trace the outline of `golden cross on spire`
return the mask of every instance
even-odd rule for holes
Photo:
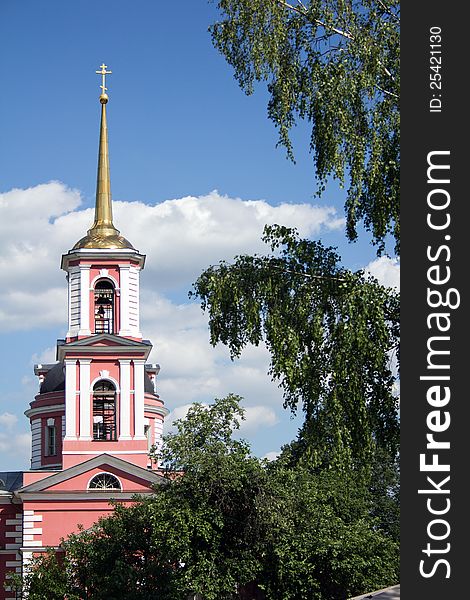
[[[106,93],[107,88],[105,86],[105,78],[107,74],[111,74],[113,72],[111,71],[106,71],[107,67],[108,66],[103,63],[100,67],[100,71],[97,70],[96,73],[102,75],[102,85],[100,86],[102,90],[102,94],[105,95]]]

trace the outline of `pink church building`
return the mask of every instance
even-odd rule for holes
[[[148,458],[149,447],[161,444],[164,417],[169,413],[155,388],[159,365],[146,363],[153,345],[141,336],[139,314],[139,278],[146,259],[113,225],[110,182],[106,109],[108,98],[105,85],[106,64],[97,73],[102,74],[101,117],[95,219],[87,234],[62,256],[61,267],[65,272],[68,286],[68,329],[66,338],[57,342],[56,363],[35,365],[34,371],[39,380],[39,391],[24,414],[30,421],[32,435],[31,468],[24,472],[0,472],[0,600],[14,599],[14,593],[3,589],[3,582],[9,571],[22,572],[32,556],[45,551],[48,547],[58,547],[62,538],[77,530],[79,524],[88,529],[100,516],[111,512],[110,499],[129,503],[134,494],[149,494],[154,485],[163,482],[157,465]]]

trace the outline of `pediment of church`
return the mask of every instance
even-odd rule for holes
[[[121,494],[147,493],[152,490],[153,486],[166,483],[166,479],[154,472],[137,466],[108,454],[101,454],[77,465],[45,477],[39,480],[24,486],[17,492],[18,496],[23,497],[40,494],[87,494],[91,495],[102,494],[106,497],[110,497],[118,499]]]
[[[65,344],[61,347],[72,348],[89,347],[110,346],[119,347],[126,346],[139,348],[151,346],[149,341],[137,341],[121,336],[111,335],[113,334],[102,333],[104,334],[97,334]]]
[[[96,355],[117,352],[121,353],[140,354],[142,359],[147,359],[152,348],[152,344],[148,340],[138,341],[121,336],[104,333],[87,337],[71,342],[58,345],[58,360],[63,361],[68,355],[87,355],[93,353]]]

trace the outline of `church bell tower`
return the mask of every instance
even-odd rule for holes
[[[67,273],[68,291],[68,328],[65,340],[59,340],[57,346],[57,363],[52,365],[35,365],[35,372],[40,381],[40,391],[26,413],[31,422],[32,436],[31,470],[66,469],[104,453],[141,467],[155,469],[157,465],[149,463],[148,452],[152,444],[160,445],[164,419],[168,412],[156,391],[156,380],[160,366],[146,363],[153,345],[141,337],[139,312],[139,279],[146,259],[113,225],[106,110],[108,99],[105,77],[112,72],[103,64],[97,73],[102,76],[101,119],[94,223],[85,235],[62,257],[61,268]]]

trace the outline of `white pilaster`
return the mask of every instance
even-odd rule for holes
[[[65,439],[76,439],[76,380],[76,359],[65,359],[65,366],[66,370],[65,377],[65,408],[66,430],[66,434]]]
[[[79,267],[71,267],[67,275],[68,285],[68,331],[67,336],[70,337],[77,335],[80,328],[80,271]]]
[[[79,359],[80,379],[80,435],[79,439],[84,440],[91,440],[90,427],[91,416],[90,383],[90,368],[91,360],[87,359]]]
[[[41,430],[41,418],[31,420],[31,432],[32,436],[31,453],[31,468],[36,469],[40,468],[41,464],[42,451]]]
[[[163,442],[162,438],[163,434],[163,420],[158,419],[154,419],[154,443],[157,449],[160,450]]]
[[[130,389],[130,365],[131,361],[128,359],[119,359],[120,367],[120,431],[119,440],[131,439],[130,430],[131,400]]]
[[[144,433],[144,368],[145,360],[134,360],[134,420],[135,428],[134,439],[146,439]]]
[[[132,335],[129,329],[129,275],[130,265],[120,265],[119,269],[120,271],[120,328],[119,335],[124,336]]]
[[[141,338],[142,336],[139,330],[140,328],[140,317],[139,315],[140,311],[139,306],[140,302],[139,297],[140,296],[139,289],[140,268],[131,265],[129,272],[129,315],[128,320],[129,324],[129,328],[133,337]]]
[[[80,326],[79,335],[91,335],[90,324],[90,265],[86,265],[80,264]]]
[[[72,327],[72,302],[71,283],[71,279],[72,279],[70,271],[69,271],[66,276],[67,283],[68,297],[68,335],[72,334],[71,333]]]

